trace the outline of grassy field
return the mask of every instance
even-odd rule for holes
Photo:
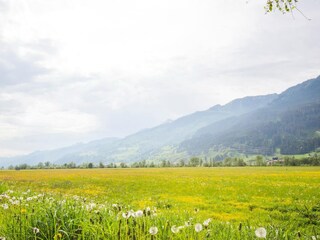
[[[21,171],[0,171],[0,217],[0,235],[10,239],[151,239],[256,239],[255,229],[262,227],[267,228],[267,239],[316,239],[320,232],[320,167],[245,167],[243,168],[171,168],[137,169],[39,170]],[[142,209],[143,216],[126,218],[129,214]],[[154,225],[159,231],[153,236],[149,231]],[[201,223],[203,229],[197,233],[195,223]],[[206,219],[211,219],[210,224],[203,223]],[[34,233],[34,228],[39,229],[39,233]],[[20,200],[13,206],[16,199]],[[96,220],[98,214],[100,222]],[[51,222],[45,226],[44,222]],[[34,197],[32,201],[27,199]]]

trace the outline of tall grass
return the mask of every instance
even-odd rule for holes
[[[9,190],[0,195],[0,237],[7,240],[12,239],[18,240],[23,239],[82,239],[86,240],[93,239],[173,239],[214,239],[218,240],[235,239],[255,239],[259,238],[255,231],[259,226],[265,228],[267,233],[266,239],[316,239],[319,234],[319,230],[316,223],[312,228],[307,228],[302,231],[298,231],[293,224],[289,221],[279,225],[270,224],[266,226],[256,225],[258,224],[251,225],[249,221],[243,222],[222,222],[215,219],[202,219],[194,212],[186,212],[182,210],[180,214],[159,211],[155,208],[146,207],[142,209],[133,209],[129,206],[124,206],[117,203],[101,203],[95,202],[89,199],[77,196],[59,196],[52,194],[37,194],[29,190],[24,192],[14,192]]]
[[[0,171],[0,240],[17,239],[131,239],[200,239],[257,239],[256,230],[261,227],[266,229],[266,239],[316,239],[320,232],[320,167],[263,167],[251,168],[213,168],[149,169],[111,169],[67,170]]]

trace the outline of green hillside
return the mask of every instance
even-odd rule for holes
[[[193,156],[210,157],[217,155],[221,158],[228,156],[263,155],[271,155],[280,150],[280,154],[302,154],[314,151],[320,147],[320,76],[292,87],[280,94],[273,94],[262,96],[247,97],[235,100],[225,105],[216,105],[205,111],[200,111],[163,124],[150,129],[146,129],[121,139],[113,138],[108,138],[55,150],[38,152],[23,156],[13,158],[1,159],[1,164],[5,166],[23,163],[34,164],[48,161],[59,164],[74,162],[78,164],[89,162],[118,163],[131,163],[144,160],[151,162],[159,162],[163,160],[176,161],[189,158]]]

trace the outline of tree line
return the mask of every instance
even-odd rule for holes
[[[42,161],[36,165],[21,164],[13,166],[14,165],[9,166],[8,169],[13,170],[41,169],[80,169],[103,168],[157,168],[180,167],[231,167],[254,166],[320,166],[320,156],[316,153],[307,157],[300,158],[296,158],[293,156],[286,156],[282,158],[276,158],[276,160],[267,159],[266,157],[259,155],[252,159],[246,161],[242,158],[234,157],[228,157],[221,161],[217,161],[212,158],[211,159],[196,157],[192,157],[188,160],[181,160],[173,162],[168,160],[163,160],[157,163],[150,161],[144,160],[132,163],[112,163],[104,164],[103,162],[97,163],[87,163],[77,164],[73,162],[61,164],[56,164],[49,162],[42,163]]]

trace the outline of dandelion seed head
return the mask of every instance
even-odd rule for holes
[[[2,204],[2,208],[5,209],[5,210],[9,208],[8,204]]]
[[[208,219],[203,222],[203,224],[206,228],[212,220],[211,218]]]
[[[132,214],[129,210],[128,212],[124,213],[126,212],[122,213],[122,217],[126,219],[130,218],[132,215]]]
[[[141,210],[139,210],[134,213],[134,217],[138,218],[143,216],[143,211]]]
[[[171,228],[171,230],[174,234],[178,233],[180,229],[178,229],[180,228],[175,226],[177,225],[173,225]]]
[[[40,232],[40,230],[38,228],[34,227],[33,229],[33,233],[36,234]]]
[[[156,235],[158,232],[158,228],[154,226],[152,227],[150,227],[149,232],[151,235]]]
[[[198,232],[202,231],[203,227],[202,224],[198,223],[196,224],[195,225],[195,231]]]
[[[86,210],[89,211],[94,210],[92,209],[96,208],[96,204],[92,202],[86,205]]]
[[[265,228],[261,227],[255,230],[255,235],[259,238],[266,238],[267,232]]]
[[[5,194],[1,194],[0,196],[0,200],[4,199],[4,198],[8,199],[9,197],[9,196]]]

